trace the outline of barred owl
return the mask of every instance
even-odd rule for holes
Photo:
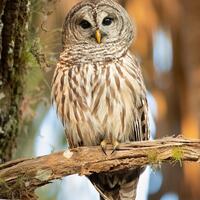
[[[122,143],[132,141],[136,141],[147,140],[149,136],[148,124],[146,91],[140,67],[135,57],[131,55],[129,48],[135,36],[135,26],[131,21],[126,11],[118,4],[111,0],[86,0],[79,3],[72,8],[64,21],[62,38],[63,42],[63,50],[56,68],[52,84],[52,100],[56,105],[58,113],[64,125],[67,139],[70,148],[81,146],[88,146],[101,145],[104,152],[108,143],[112,144],[114,150]],[[136,167],[126,171],[116,172],[111,174],[107,173],[94,174],[88,177],[100,194],[100,199],[121,200],[135,200],[137,183],[141,169]]]

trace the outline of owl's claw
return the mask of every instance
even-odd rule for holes
[[[104,152],[105,155],[107,155],[106,150],[107,145],[107,141],[105,140],[103,140],[100,144],[101,147],[103,152]]]
[[[103,152],[107,157],[108,154],[106,152],[108,141],[107,140],[103,140],[100,144],[101,147]],[[113,147],[113,149],[110,155],[112,155],[118,148],[120,143],[116,140],[115,139],[112,143]]]
[[[113,148],[113,152],[112,150],[111,156],[118,148],[120,143],[116,140],[112,142]]]

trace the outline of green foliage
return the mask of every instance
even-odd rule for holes
[[[31,41],[29,40],[28,40],[24,49],[22,53],[22,57],[24,60],[26,64],[27,69],[26,84],[26,93],[29,93],[35,90],[36,87],[42,79],[43,76],[39,65],[36,59],[31,50],[33,45]]]
[[[26,187],[25,187],[27,184],[28,183],[26,175],[22,176],[22,177],[17,179],[17,181],[8,185],[5,180],[1,178],[0,181],[0,190],[3,191],[1,194],[5,195],[6,199],[7,198],[13,199],[20,198],[23,196],[27,196],[29,192],[27,190],[26,192]]]
[[[172,157],[176,163],[177,161],[181,164],[179,165],[182,166],[182,162],[183,154],[184,153],[182,149],[180,148],[182,147],[175,147],[172,151]]]

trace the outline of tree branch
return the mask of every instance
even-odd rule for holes
[[[163,162],[175,162],[190,161],[200,163],[200,140],[187,140],[180,137],[176,138],[164,138],[160,140],[149,141],[128,143],[129,144],[121,144],[118,150],[111,155],[112,147],[108,145],[107,157],[99,147],[83,147],[70,150],[70,151],[54,153],[49,155],[30,159],[22,159],[16,160],[0,165],[0,198],[9,198],[14,196],[20,198],[20,195],[28,194],[32,192],[37,188],[43,185],[47,184],[56,179],[60,179],[65,176],[77,173],[81,175],[89,175],[93,173],[107,172],[111,173],[116,171],[123,170],[137,166],[144,166],[150,164],[160,164]]]

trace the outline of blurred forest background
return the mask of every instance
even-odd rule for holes
[[[13,6],[21,1],[0,0],[0,19],[3,15],[0,25],[0,31],[2,35],[0,39],[1,66],[0,71],[0,109],[1,113],[0,122],[0,140],[1,149],[1,161],[10,159],[12,154],[14,158],[44,155],[67,147],[64,137],[63,129],[50,103],[51,81],[53,73],[61,48],[61,30],[66,14],[72,6],[76,4],[79,0],[47,0],[37,1],[22,0],[20,5],[19,23],[20,21],[25,33],[28,29],[27,37],[20,33],[17,38],[25,38],[23,50],[9,62],[5,62],[11,53],[6,54],[4,38],[10,30],[3,26],[7,19],[10,24],[12,17],[16,14],[13,10],[13,16],[6,16],[2,11],[6,9],[14,10]],[[200,138],[200,0],[118,0],[124,6],[137,26],[137,38],[131,48],[132,52],[138,57],[141,63],[148,92],[148,96],[151,112],[151,125],[152,139],[181,134],[188,138]],[[144,177],[147,187],[141,192],[145,194],[137,200],[200,200],[200,166],[192,163],[178,163],[176,164],[164,164],[148,171]],[[41,200],[51,199],[68,200],[93,200],[98,199],[97,194],[87,179],[76,176],[71,176],[61,181],[57,181],[49,186],[38,189],[37,193]],[[15,144],[9,142],[15,140],[17,133],[12,134],[14,125],[8,137],[4,135],[3,127],[7,118],[3,118],[9,103],[18,109],[20,114],[16,114],[20,127],[14,130],[19,133]],[[13,87],[13,95],[17,93],[21,95],[17,102],[6,103],[6,91]],[[16,82],[3,84],[3,78],[8,76],[11,82],[16,74],[19,76],[23,74],[23,82],[19,78]],[[15,66],[15,71],[10,75],[6,72],[7,66]],[[19,70],[21,65],[15,65],[20,57],[20,62],[24,64],[24,70]],[[18,91],[14,86],[21,84],[23,91]],[[27,15],[27,21],[20,18],[22,14]],[[12,49],[12,37],[8,49]],[[9,110],[10,115],[16,112]],[[20,45],[21,40],[15,39]]]

